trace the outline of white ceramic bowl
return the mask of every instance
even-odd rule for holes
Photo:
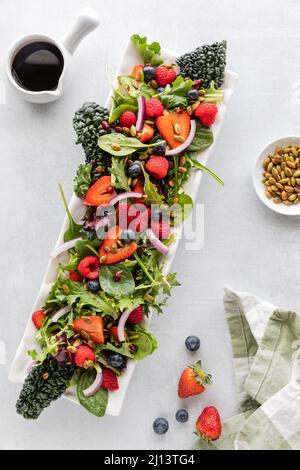
[[[256,192],[261,201],[270,209],[276,212],[284,215],[295,216],[300,215],[300,203],[292,206],[287,206],[281,203],[277,204],[275,203],[265,195],[265,187],[262,181],[263,177],[263,162],[266,157],[271,153],[272,154],[277,146],[286,146],[292,144],[300,146],[300,136],[286,136],[273,141],[263,148],[259,154],[254,166],[252,175],[253,179],[253,184]]]

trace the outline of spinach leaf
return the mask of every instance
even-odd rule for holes
[[[163,204],[164,201],[162,197],[158,192],[156,186],[150,181],[150,177],[148,173],[144,170],[143,165],[142,167],[144,175],[144,192],[147,196],[147,203],[151,204],[155,204],[159,205]]]
[[[177,107],[183,108],[187,108],[188,104],[187,98],[181,96],[168,94],[164,95],[162,92],[161,97],[161,101],[165,109],[173,109]]]
[[[141,325],[137,325],[129,330],[129,337],[130,343],[135,345],[138,348],[134,357],[135,360],[141,360],[150,355],[158,348],[158,344],[154,335],[147,330]]]
[[[100,417],[104,416],[105,414],[108,401],[108,390],[101,388],[91,397],[87,398],[82,392],[89,387],[93,382],[95,380],[96,372],[95,370],[86,370],[81,373],[78,381],[77,388],[77,394],[80,404],[95,416]]]
[[[86,164],[80,164],[78,168],[77,173],[74,180],[74,192],[77,196],[81,198],[84,197],[90,186],[92,180],[91,173],[92,169],[92,165],[93,164],[90,163]]]
[[[192,80],[184,80],[182,76],[179,75],[173,83],[171,87],[166,89],[164,92],[156,96],[160,98],[164,107],[168,109],[179,107],[187,107],[188,103],[187,98],[188,91],[192,88],[193,82]]]
[[[119,281],[115,281],[114,278],[115,273],[120,270],[119,264],[113,265],[103,265],[101,268],[99,279],[102,290],[108,294],[114,297],[119,298],[123,296],[128,296],[132,295],[135,289],[135,282],[132,273],[127,269],[122,268],[122,275]]]
[[[125,166],[123,160],[117,160],[116,158],[112,158],[112,165],[109,169],[111,173],[112,177],[112,179],[111,183],[113,187],[127,191],[130,191],[130,187],[128,183],[128,179],[125,173]]]
[[[76,224],[69,210],[69,209],[62,187],[62,186],[59,182],[59,190],[64,204],[68,219],[69,219],[69,228],[65,231],[64,238],[64,242],[66,242],[74,239],[80,237],[81,233],[80,232],[82,228],[82,225]]]
[[[177,203],[173,205],[172,204],[172,209],[174,212],[175,216],[173,219],[173,224],[176,225],[183,222],[191,213],[193,208],[193,202],[192,198],[188,195],[184,193],[177,196]]]
[[[116,346],[111,343],[105,343],[107,344],[101,346],[101,350],[108,350],[114,352],[116,352],[122,355],[131,359],[134,359],[135,357],[135,353],[132,352],[129,347],[129,343],[125,342],[123,342],[120,346]]]
[[[134,137],[128,137],[123,134],[119,133],[110,133],[112,134],[107,134],[99,137],[98,142],[99,147],[103,150],[115,156],[126,156],[135,152],[140,149],[146,149],[152,147],[161,143],[162,142],[158,142],[150,144],[144,144],[138,139]],[[118,150],[114,150],[113,147],[115,144],[121,148]]]
[[[147,37],[142,37],[137,34],[135,34],[130,37],[132,42],[136,47],[138,51],[143,59],[145,64],[150,62],[153,66],[157,66],[163,64],[163,60],[160,55],[161,49],[159,42],[153,42],[147,45]]]
[[[196,131],[195,136],[192,142],[188,148],[187,148],[186,152],[190,157],[195,158],[198,154],[199,153],[203,151],[207,148],[212,145],[213,141],[213,134],[211,130],[203,125],[199,120],[197,120],[196,125]]]
[[[76,251],[80,257],[80,258],[84,258],[84,257],[93,255],[98,256],[98,251],[101,244],[101,241],[97,238],[93,240],[88,240],[86,239],[80,240],[77,242],[75,247]]]

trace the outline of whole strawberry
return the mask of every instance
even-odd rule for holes
[[[215,104],[209,103],[204,103],[199,106],[196,109],[194,113],[197,118],[201,121],[203,125],[208,127],[214,124],[218,110],[217,106]]]
[[[146,116],[151,118],[156,117],[162,116],[164,111],[164,108],[160,100],[156,98],[152,98],[146,101]]]
[[[131,111],[126,111],[122,113],[119,118],[119,123],[121,127],[123,127],[130,128],[131,126],[136,124],[137,118],[135,114]]]
[[[95,355],[93,349],[91,349],[88,345],[82,344],[80,345],[79,345],[74,355],[74,361],[76,365],[77,366],[83,368],[88,368],[93,367],[95,360]]]
[[[165,177],[167,175],[169,167],[168,161],[166,158],[159,156],[152,156],[148,161],[145,166],[147,170],[153,177],[157,179],[161,179]]]
[[[190,366],[185,369],[181,375],[178,386],[178,396],[181,398],[186,398],[195,395],[201,394],[206,389],[206,385],[208,385],[212,383],[211,379],[211,375],[207,374],[202,370],[201,365],[201,361],[199,361],[194,365]]]
[[[102,374],[102,386],[103,388],[108,390],[109,391],[115,391],[119,389],[118,379],[116,375],[112,370],[108,369],[103,369]]]
[[[156,68],[155,75],[155,80],[157,83],[159,87],[164,87],[169,84],[170,84],[175,80],[177,75],[175,70],[171,68],[163,67],[165,66],[161,66]]]
[[[203,439],[209,442],[210,441],[218,439],[220,437],[222,428],[221,427],[221,422],[219,413],[217,409],[213,406],[209,406],[204,409],[198,418],[196,422],[196,434],[200,436]]]

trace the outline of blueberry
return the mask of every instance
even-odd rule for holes
[[[158,87],[157,89],[157,93],[163,93],[165,89],[164,87]]]
[[[124,231],[123,229],[121,236],[121,240],[125,243],[129,243],[136,239],[136,234],[134,230],[130,229],[125,229]]]
[[[92,281],[88,281],[87,286],[90,291],[94,292],[98,292],[100,289],[100,284],[98,280],[90,280]]]
[[[190,98],[192,100],[197,100],[199,97],[198,91],[196,89],[193,89],[189,90],[188,94],[188,98]]]
[[[107,358],[107,360],[110,366],[117,368],[121,366],[123,363],[123,357],[121,354],[115,353],[110,355]]]
[[[185,409],[181,409],[176,412],[175,417],[178,422],[183,423],[187,422],[189,418],[189,414]]]
[[[162,144],[158,145],[154,147],[153,146],[152,153],[155,155],[165,155],[166,148],[165,145],[160,145]]]
[[[142,171],[141,166],[142,165],[138,162],[135,162],[131,164],[128,170],[128,173],[130,177],[135,179],[136,178],[140,175]]]
[[[160,434],[160,435],[164,434],[168,431],[169,427],[169,423],[168,422],[165,418],[159,417],[160,418],[156,418],[153,423],[153,429],[156,434]]]
[[[199,349],[200,345],[200,340],[197,336],[193,335],[189,336],[188,336],[185,341],[186,348],[190,351],[195,351]]]
[[[147,65],[143,68],[143,72],[145,81],[149,81],[155,78],[155,68],[150,65],[151,66]]]

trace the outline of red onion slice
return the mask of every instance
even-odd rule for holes
[[[185,142],[184,142],[179,146],[173,149],[169,150],[168,149],[165,153],[166,156],[171,156],[176,155],[184,151],[192,142],[195,136],[196,130],[196,124],[195,120],[191,120],[190,127],[190,132]]]
[[[165,256],[167,256],[169,249],[166,245],[161,242],[151,229],[147,229],[146,234],[150,242],[154,248],[155,248]]]
[[[72,307],[71,305],[68,305],[58,310],[52,317],[52,320],[51,318],[52,323],[56,323],[63,315],[71,311]]]
[[[83,395],[87,398],[88,398],[92,396],[102,387],[103,376],[101,368],[99,372],[97,372],[94,382],[88,387],[88,388],[83,391]]]
[[[136,128],[137,132],[140,132],[142,130],[144,123],[146,115],[146,101],[144,97],[145,96],[139,96],[137,100],[138,106],[138,112],[137,117]]]
[[[124,332],[125,325],[130,314],[136,307],[137,309],[137,304],[133,309],[129,310],[130,309],[126,309],[121,315],[118,324],[118,338],[120,342],[124,342],[126,341],[125,337]]]
[[[138,192],[123,192],[114,197],[109,203],[112,206],[125,199],[130,198],[140,198],[144,195],[142,193]]]
[[[82,238],[80,237],[69,241],[55,248],[54,249],[51,253],[50,256],[53,258],[55,258],[62,253],[69,250],[69,249],[74,248],[77,242],[82,240]]]

